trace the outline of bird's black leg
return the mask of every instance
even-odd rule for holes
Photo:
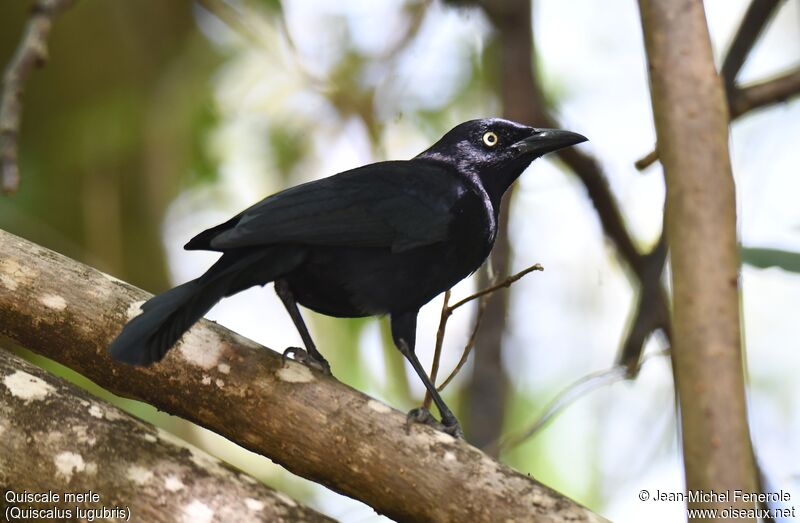
[[[430,394],[440,413],[444,431],[458,438],[463,438],[463,433],[456,418],[444,402],[419,361],[414,351],[416,334],[417,311],[406,313],[391,316],[391,329],[394,342],[400,351],[410,363]],[[430,414],[424,409],[415,409],[409,414],[409,418],[429,424],[431,420]]]
[[[301,337],[306,348],[306,351],[296,347],[287,348],[284,352],[284,356],[292,355],[296,359],[316,368],[326,374],[331,375],[330,365],[317,349],[302,318],[296,302],[287,282],[283,279],[275,280],[275,291],[283,303]]]

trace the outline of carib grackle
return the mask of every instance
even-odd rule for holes
[[[178,339],[219,300],[253,286],[275,282],[275,288],[301,336],[307,350],[289,349],[297,359],[330,374],[329,365],[315,347],[296,304],[333,317],[359,317],[389,314],[394,342],[431,393],[447,433],[461,435],[459,424],[436,390],[414,353],[417,315],[423,305],[477,269],[488,256],[496,238],[499,208],[503,195],[534,159],[553,151],[586,141],[584,136],[563,130],[539,129],[497,118],[466,121],[452,129],[430,148],[410,160],[375,163],[287,189],[266,198],[223,223],[200,233],[184,246],[189,250],[204,249],[223,253],[204,275],[154,297],[141,306],[143,313],[132,319],[109,347],[110,354],[119,361],[145,366],[161,360]]]

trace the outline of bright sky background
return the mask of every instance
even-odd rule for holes
[[[308,180],[378,160],[410,158],[435,140],[403,116],[409,111],[438,108],[450,98],[469,72],[464,66],[483,47],[490,25],[474,11],[445,9],[433,3],[417,39],[394,66],[377,64],[362,81],[377,86],[377,114],[387,125],[377,157],[364,127],[358,120],[343,120],[315,88],[342,56],[341,31],[349,32],[360,52],[378,57],[391,48],[407,23],[400,0],[340,2],[284,1],[292,49],[274,20],[255,17],[250,21],[264,37],[261,48],[244,44],[215,20],[203,20],[204,32],[231,56],[215,77],[216,101],[223,118],[210,143],[222,166],[219,183],[186,191],[173,204],[163,229],[175,283],[195,277],[209,267],[214,255],[180,250],[188,238],[282,187],[262,144],[263,130],[287,121],[319,122],[307,138],[313,149],[302,171]],[[536,162],[519,181],[511,227],[514,271],[538,262],[546,268],[514,285],[511,296],[511,319],[504,349],[508,371],[516,387],[546,401],[581,376],[612,365],[634,296],[611,246],[602,237],[596,215],[579,182],[546,159]],[[535,35],[547,84],[561,93],[559,115],[564,127],[590,137],[585,147],[600,158],[627,220],[641,247],[653,244],[660,230],[664,189],[658,165],[641,175],[632,163],[652,148],[654,138],[641,33],[635,1],[541,0],[535,2]],[[675,521],[685,519],[682,503],[643,503],[638,500],[639,490],[683,491],[683,473],[675,427],[672,382],[666,357],[651,358],[636,381],[606,387],[576,402],[535,438],[542,460],[558,472],[554,487],[579,500],[591,482],[599,482],[603,497],[591,507],[614,521]],[[800,345],[795,319],[800,306],[800,274],[744,267],[742,279],[752,432],[759,458],[774,488],[788,490],[800,510]],[[731,143],[743,245],[800,250],[800,102],[749,115],[733,126]],[[272,289],[257,288],[220,303],[208,317],[276,350],[301,343]],[[800,64],[800,7],[787,1],[741,74],[743,80],[759,79]],[[706,8],[717,57],[724,51],[747,4],[744,0],[709,0]],[[345,521],[379,521],[370,508],[320,488],[312,504]],[[440,302],[438,298],[422,311],[417,348],[424,365],[430,361]],[[472,314],[461,312],[450,322],[443,366],[448,369],[458,360]],[[361,343],[368,368],[382,374],[383,356],[377,325],[368,328]],[[497,100],[489,98],[447,113],[453,124],[471,118],[497,115]],[[228,447],[218,454],[243,469],[260,462],[242,450]],[[461,297],[474,287],[468,280],[453,291]],[[409,368],[413,391],[421,396],[423,388]],[[648,353],[664,348],[658,340],[649,343]],[[323,353],[334,349],[319,341]],[[382,389],[366,391],[384,398]]]

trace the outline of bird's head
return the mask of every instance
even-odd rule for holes
[[[585,136],[565,130],[535,128],[500,118],[469,120],[453,128],[431,147],[417,157],[426,158],[451,164],[461,172],[478,177],[492,200],[493,204],[497,204],[511,184],[517,179],[533,160],[551,152],[586,141]]]

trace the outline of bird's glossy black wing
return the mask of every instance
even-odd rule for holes
[[[320,180],[300,185],[268,197],[227,222],[202,233],[187,244],[187,248],[210,248],[216,250],[281,243],[313,245],[367,247],[387,247],[400,251],[445,240],[453,216],[451,212],[457,200],[466,189],[454,173],[432,162],[413,160],[372,164]]]

